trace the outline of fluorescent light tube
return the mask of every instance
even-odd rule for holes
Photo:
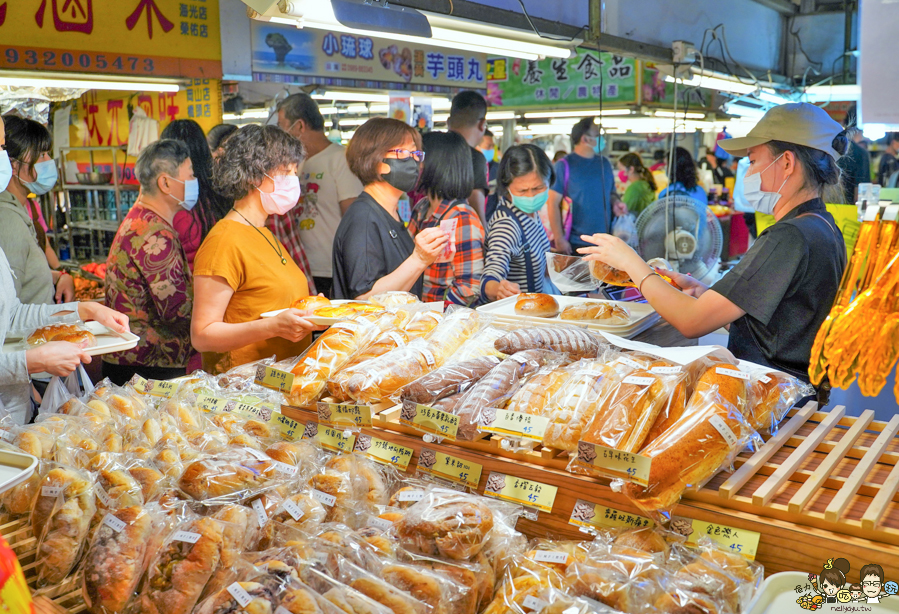
[[[180,88],[178,80],[141,80],[137,79],[119,80],[112,80],[98,79],[96,75],[67,74],[55,76],[59,73],[27,73],[20,76],[13,72],[0,71],[0,86],[8,86],[42,88],[72,88],[121,91],[178,92]]]

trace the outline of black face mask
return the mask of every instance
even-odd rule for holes
[[[420,163],[410,156],[409,158],[403,160],[394,158],[386,158],[382,161],[391,168],[389,173],[382,175],[382,179],[395,188],[404,192],[409,192],[414,189],[418,181],[420,173]]]

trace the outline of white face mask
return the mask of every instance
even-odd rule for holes
[[[744,196],[748,204],[754,209],[760,213],[772,215],[775,207],[782,195],[779,192],[787,182],[787,177],[777,192],[764,192],[761,188],[761,175],[783,156],[782,154],[761,172],[745,176],[743,184],[744,186]]]

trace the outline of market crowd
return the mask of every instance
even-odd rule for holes
[[[327,139],[324,119],[315,101],[304,93],[288,96],[277,107],[277,125],[218,126],[206,134],[193,120],[175,120],[140,155],[134,168],[141,192],[117,231],[107,261],[105,308],[93,303],[72,303],[72,278],[59,270],[35,196],[48,192],[57,180],[49,130],[35,121],[5,116],[5,155],[0,157],[0,229],[0,286],[0,338],[23,325],[23,314],[33,326],[66,307],[121,331],[129,328],[141,339],[134,349],[103,356],[103,374],[119,385],[138,372],[145,378],[169,379],[201,367],[212,374],[273,355],[279,360],[301,354],[318,328],[295,308],[265,319],[259,316],[317,293],[333,299],[363,299],[384,291],[410,291],[426,301],[441,301],[473,307],[526,292],[558,293],[547,275],[546,253],[552,251],[602,258],[616,267],[615,253],[601,251],[617,217],[640,214],[658,195],[677,191],[707,203],[692,155],[679,146],[671,156],[661,151],[654,166],[647,168],[638,154],[622,155],[615,169],[603,152],[604,140],[592,118],[582,119],[571,128],[571,151],[552,162],[542,149],[529,143],[506,148],[497,164],[493,135],[487,129],[487,102],[478,92],[464,91],[454,97],[446,132],[421,133],[399,120],[374,117],[359,127],[346,148]],[[0,400],[21,402],[22,385],[34,373],[64,374],[90,359],[80,348],[50,343],[0,363]],[[735,320],[752,311],[735,293],[726,306],[714,308]],[[678,328],[704,334],[683,320],[693,307],[687,306],[664,316]],[[726,158],[708,157],[715,176],[727,177]],[[412,207],[408,223],[400,217],[400,203],[408,194]],[[620,259],[619,267],[645,278],[635,261]],[[616,190],[615,170],[629,186],[621,197]],[[833,183],[832,173],[824,173],[815,186]],[[687,280],[681,282],[696,297],[703,293]],[[673,160],[674,172],[666,173],[665,160]],[[750,284],[735,288],[752,293]]]

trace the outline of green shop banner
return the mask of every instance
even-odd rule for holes
[[[598,104],[601,96],[604,104],[633,104],[638,102],[638,62],[634,59],[595,51],[579,50],[575,57],[565,59],[553,58],[533,61],[502,57],[487,57],[487,72],[488,101],[491,105],[512,107],[581,105],[592,103]]]

